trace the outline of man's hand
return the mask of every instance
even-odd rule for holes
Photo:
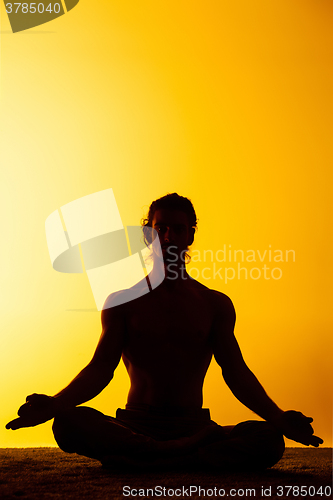
[[[34,394],[27,396],[26,403],[21,406],[18,411],[19,418],[13,420],[6,424],[6,428],[14,430],[24,427],[29,427],[38,425],[51,419],[55,416],[56,410],[54,398],[43,394]]]
[[[310,424],[314,421],[311,417],[307,417],[300,412],[292,410],[284,412],[275,423],[277,427],[281,430],[286,437],[290,439],[303,444],[307,446],[311,445],[317,447],[324,442],[322,439],[314,435],[314,430]]]

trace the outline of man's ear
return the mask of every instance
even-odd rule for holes
[[[192,245],[194,240],[195,228],[190,228],[189,233],[188,246]]]

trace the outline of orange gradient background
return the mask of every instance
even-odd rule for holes
[[[100,335],[100,313],[68,311],[96,307],[86,275],[59,274],[52,269],[45,238],[44,221],[54,210],[80,197],[112,187],[124,225],[138,224],[152,200],[169,192],[177,192],[192,199],[199,218],[199,228],[192,250],[211,249],[214,253],[225,244],[233,249],[275,250],[295,250],[295,262],[275,263],[283,272],[281,279],[200,280],[206,285],[230,295],[237,312],[236,334],[246,361],[275,402],[283,409],[295,409],[313,417],[316,434],[325,440],[324,446],[332,446],[332,200],[332,64],[333,56],[332,29],[333,3],[329,0],[209,2],[196,1],[140,2],[106,1],[82,1],[69,13],[47,24],[13,35],[1,2],[1,226],[1,343],[0,358],[1,392],[0,447],[55,446],[50,421],[35,428],[7,431],[4,427],[31,392],[53,394],[61,390],[90,360]],[[253,418],[253,414],[235,399],[222,380],[220,369],[212,362],[204,387],[204,406],[210,408],[213,420],[226,425]],[[120,364],[110,385],[90,405],[110,415],[125,404],[129,382],[124,366]],[[191,263],[200,271],[210,263]],[[263,267],[258,262],[246,266]]]

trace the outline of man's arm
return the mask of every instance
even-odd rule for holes
[[[101,316],[102,328],[102,333],[93,357],[89,364],[81,371],[67,387],[54,396],[57,409],[62,409],[79,405],[96,397],[109,383],[113,377],[114,372],[120,361],[124,345],[125,320],[122,307],[118,306],[102,310]]]
[[[101,318],[102,324],[102,333],[94,355],[92,359],[86,367],[75,377],[69,385],[53,397],[40,394],[33,394],[27,397],[25,404],[21,406],[18,412],[19,418],[7,423],[6,428],[14,430],[23,427],[34,426],[51,419],[58,413],[66,409],[74,407],[92,399],[100,393],[109,383],[113,377],[114,371],[120,361],[124,345],[125,319],[122,306],[118,306],[102,310]]]
[[[246,364],[234,334],[235,317],[235,311],[231,300],[223,294],[218,293],[215,299],[217,299],[217,307],[215,320],[212,333],[213,352],[216,360],[222,369],[222,374],[226,383],[237,399],[247,407],[265,420],[271,423],[280,429],[286,437],[308,445],[318,446],[323,440],[313,435],[313,430],[310,424],[312,417],[306,417],[299,412],[291,411],[284,412],[271,400],[258,380]]]

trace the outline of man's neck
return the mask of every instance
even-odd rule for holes
[[[192,279],[186,270],[185,262],[178,263],[172,262],[168,263],[167,261],[162,264],[164,268],[164,278],[161,284],[165,289],[170,290],[175,290],[187,285]],[[153,270],[151,274],[151,280],[153,281],[155,277],[161,271],[154,266]]]

